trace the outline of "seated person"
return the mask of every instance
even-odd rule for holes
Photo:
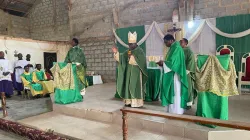
[[[47,80],[53,80],[53,78],[49,69],[45,69],[45,73],[47,77]]]
[[[49,81],[48,82],[47,77],[44,71],[45,70],[41,70],[41,64],[36,64],[36,68],[33,73],[32,76],[32,78],[33,82],[41,84],[43,87],[43,93],[44,95],[49,94],[54,92],[54,90],[53,81]]]
[[[23,83],[24,87],[30,89],[31,93],[33,97],[36,96],[42,95],[43,93],[43,88],[41,84],[36,83],[32,81],[32,73],[29,72],[30,68],[28,64],[27,66],[24,67],[24,71],[25,70],[23,74],[21,75],[21,79]],[[26,89],[25,88],[25,93],[27,93]]]

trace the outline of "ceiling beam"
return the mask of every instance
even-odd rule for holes
[[[16,2],[24,4],[30,7],[34,6],[32,5],[34,4],[27,3],[20,0],[13,0],[11,1]]]
[[[6,8],[3,10],[10,10],[23,13],[25,14],[27,11],[24,11],[11,8]]]

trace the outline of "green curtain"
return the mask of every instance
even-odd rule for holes
[[[250,35],[249,35],[239,38],[234,39],[221,36],[217,34],[216,35],[216,46],[218,47],[221,45],[232,45],[234,48],[235,52],[234,61],[237,73],[238,75],[238,71],[241,70],[241,59],[244,53],[250,52]],[[216,27],[222,31],[222,32],[229,33],[236,33],[244,31],[250,28],[250,15],[239,15],[235,16],[230,16],[218,18],[216,20]]]
[[[137,42],[139,41],[144,37],[145,33],[145,27],[143,26],[133,26],[135,27],[120,28],[116,30],[116,33],[119,38],[126,44],[128,44],[128,33],[130,32],[132,33],[137,32]],[[123,46],[118,42],[116,43],[118,44],[116,44],[120,53],[122,53],[127,50],[127,48]],[[143,49],[146,55],[146,44],[144,41],[144,43],[139,46]],[[120,98],[118,94],[117,93],[116,91],[115,98]]]
[[[145,27],[143,26],[133,26],[135,27],[120,28],[116,30],[116,32],[118,36],[125,44],[128,44],[128,33],[130,32],[134,33],[132,32],[137,32],[137,42],[138,42],[144,37],[145,33]],[[121,53],[127,50],[127,48],[123,46],[118,42],[117,41],[117,46],[120,53],[121,51]],[[146,44],[145,42],[141,45],[140,46],[144,51],[146,54]]]

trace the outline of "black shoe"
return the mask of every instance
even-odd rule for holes
[[[20,96],[22,95],[20,91],[19,90],[17,95]]]
[[[6,98],[11,98],[13,96],[9,95],[6,95]]]

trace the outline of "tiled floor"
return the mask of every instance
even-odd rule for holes
[[[16,95],[11,98],[8,98],[6,101],[9,108],[7,109],[8,113],[8,119],[13,120],[18,120],[33,116],[52,111],[51,99],[49,98],[31,99],[30,100],[21,98],[21,96],[16,96]],[[2,112],[0,112],[0,117],[2,117]]]
[[[80,139],[87,140],[122,140],[122,133],[121,126],[92,121],[72,117],[59,114],[51,112],[52,113],[48,113],[33,117],[27,119],[21,120],[19,122],[33,126],[44,130],[49,129],[53,130],[56,132],[73,137]],[[172,136],[168,136],[163,134],[164,133],[160,134],[144,131],[140,129],[129,128],[129,134],[128,132],[129,140],[188,140],[186,139]]]

